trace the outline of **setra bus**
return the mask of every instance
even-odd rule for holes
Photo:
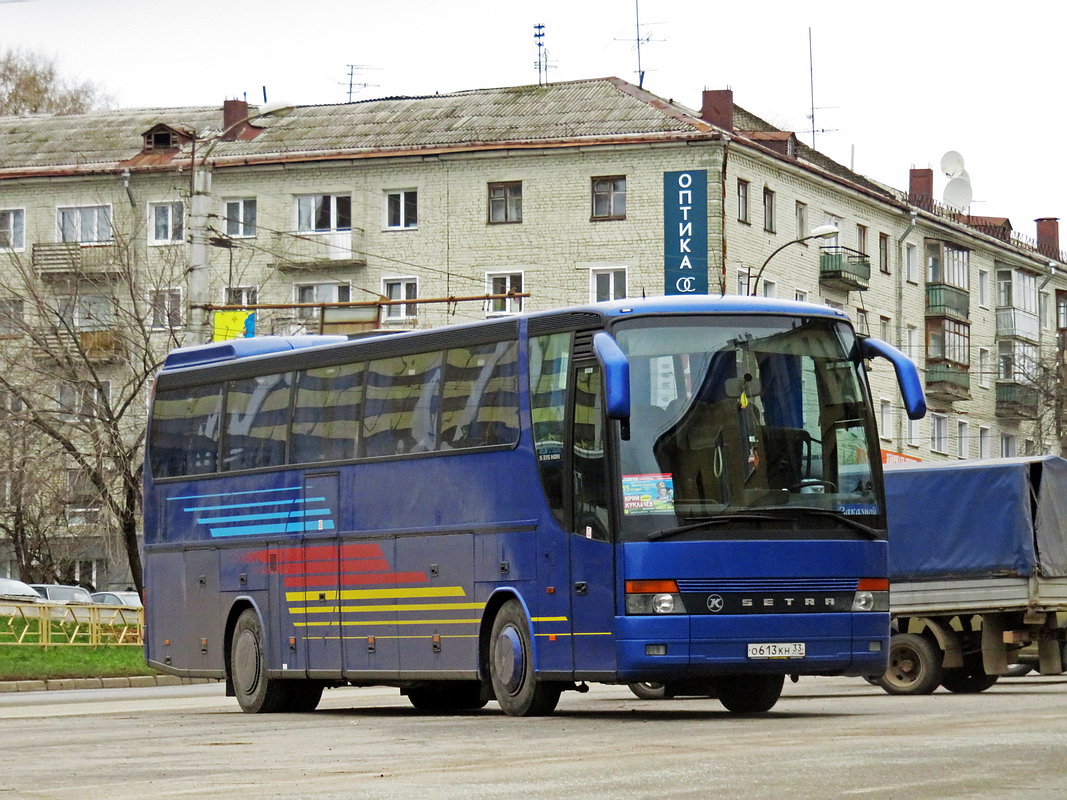
[[[673,692],[706,693],[734,712],[766,712],[779,699],[785,674],[867,676],[885,671],[889,626],[884,494],[864,359],[882,355],[893,363],[909,417],[922,417],[926,407],[916,369],[900,352],[880,341],[857,336],[845,314],[825,306],[736,296],[618,301],[442,328],[367,337],[264,337],[179,349],[170,354],[155,381],[145,467],[146,656],[152,667],[182,676],[220,678],[247,712],[313,710],[326,686],[397,686],[416,708],[436,711],[481,708],[492,698],[509,715],[548,714],[566,689],[586,690],[586,682],[660,682]]]

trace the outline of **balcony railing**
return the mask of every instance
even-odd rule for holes
[[[120,248],[114,243],[95,244],[63,243],[34,243],[32,249],[32,260],[34,269],[40,274],[66,275],[71,274],[96,274],[117,273],[123,270],[124,259]]]
[[[869,288],[871,269],[869,255],[840,246],[828,246],[822,248],[820,255],[820,284],[843,291],[864,290]]]
[[[996,386],[996,402],[995,413],[996,417],[1004,419],[1035,419],[1038,415],[1039,394],[1036,388],[1013,382],[998,382]]]
[[[949,362],[928,360],[926,367],[926,394],[933,399],[948,402],[971,399],[970,388],[970,377],[969,368]]]
[[[1035,342],[1039,341],[1039,319],[1037,314],[1012,307],[997,307],[996,312],[996,337],[1011,337],[1025,339]]]
[[[123,337],[117,329],[77,330],[73,335],[50,328],[40,331],[35,337],[34,355],[40,361],[50,361],[61,362],[71,358],[80,359],[90,363],[111,363],[123,358]]]
[[[363,251],[363,230],[351,230],[316,232],[277,232],[272,235],[271,251],[274,258],[274,266],[283,269],[320,269],[324,267],[339,267],[362,266],[366,264],[366,257]]]
[[[952,285],[940,283],[932,283],[926,285],[926,316],[949,316],[965,320],[969,319],[970,296],[968,291]]]

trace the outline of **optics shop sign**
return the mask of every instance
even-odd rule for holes
[[[707,173],[705,169],[664,173],[664,292],[668,295],[693,294],[708,294]]]

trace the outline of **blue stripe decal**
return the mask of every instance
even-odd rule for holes
[[[263,506],[269,506],[273,507],[281,505],[289,505],[316,502],[324,502],[326,497],[318,497],[314,498],[297,499],[295,498],[261,502],[212,506],[195,506],[181,509],[186,512],[196,512],[258,507]]]
[[[209,530],[213,537],[221,537],[251,535],[270,533],[300,532],[322,530],[334,530],[334,524],[332,520],[324,520],[320,520],[291,523],[259,525],[225,527],[217,529],[213,528]]]
[[[201,499],[215,497],[232,497],[241,495],[260,494],[293,491],[300,491],[302,487],[296,486],[275,489],[255,490],[250,491],[219,493],[213,494],[195,495],[171,497],[167,498],[168,501],[179,500],[188,500]]]
[[[330,509],[326,508],[295,510],[284,512],[260,514],[209,517],[196,520],[197,524],[213,524],[227,522],[241,522],[263,520],[297,518],[311,516],[325,516],[330,514]]]

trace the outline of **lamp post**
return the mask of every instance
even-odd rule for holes
[[[255,113],[244,117],[229,125],[216,134],[194,140],[191,158],[191,185],[189,231],[190,248],[189,253],[188,285],[189,331],[194,345],[211,341],[211,334],[206,306],[209,302],[210,267],[208,253],[210,231],[208,223],[211,205],[211,173],[207,166],[207,160],[216,145],[232,132],[250,121],[271,116],[286,116],[295,109],[292,105],[273,103],[264,105]],[[207,144],[204,154],[198,156],[196,150],[196,143]],[[204,167],[198,170],[198,164]]]
[[[769,263],[779,252],[792,245],[797,244],[816,239],[827,239],[838,235],[839,231],[837,227],[831,224],[827,224],[816,227],[810,235],[787,242],[776,249],[768,256],[756,274],[754,281],[750,282],[749,292],[750,296],[755,296],[759,281],[764,271]]]

